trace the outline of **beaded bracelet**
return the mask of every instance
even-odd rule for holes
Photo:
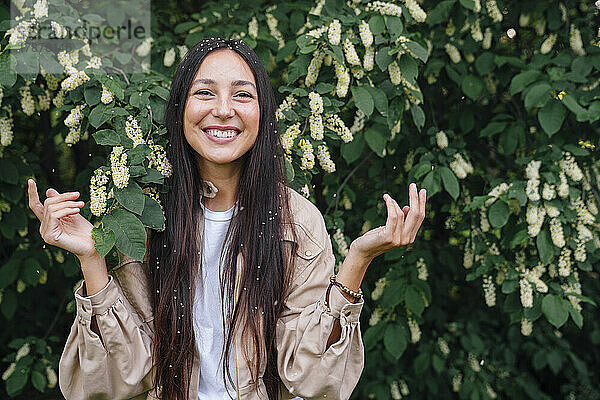
[[[338,287],[345,293],[357,300],[359,300],[362,298],[363,294],[362,289],[361,291],[360,287],[358,292],[353,291],[336,280],[336,276],[335,274],[330,277],[330,284]]]

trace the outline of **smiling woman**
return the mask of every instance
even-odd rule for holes
[[[401,209],[391,197],[384,196],[388,213],[387,223],[358,237],[352,244],[336,278],[334,274],[335,257],[322,214],[313,203],[289,187],[284,171],[284,154],[277,126],[273,91],[265,69],[254,51],[241,41],[210,38],[202,40],[188,52],[175,73],[165,113],[165,124],[169,132],[168,159],[173,161],[173,174],[165,182],[170,188],[163,203],[166,220],[164,231],[150,231],[146,255],[141,263],[120,253],[120,263],[106,275],[104,260],[97,257],[81,257],[85,283],[76,292],[77,314],[59,364],[60,388],[66,398],[207,399],[234,397],[245,399],[288,399],[294,397],[348,399],[359,379],[365,362],[359,319],[364,302],[359,288],[370,260],[383,252],[413,242],[425,214],[425,193],[417,194],[416,186],[410,185],[410,205]]]

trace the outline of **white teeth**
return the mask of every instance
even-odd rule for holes
[[[206,132],[206,133],[212,136],[223,138],[230,138],[236,136],[239,132],[235,130],[226,130],[224,131],[216,129],[209,129],[204,131]]]

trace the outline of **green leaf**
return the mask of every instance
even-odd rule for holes
[[[513,249],[525,241],[529,238],[528,230],[527,229],[523,229],[523,230],[518,231],[513,237],[510,242],[510,248]]]
[[[17,306],[17,299],[16,292],[11,288],[7,288],[3,293],[2,303],[0,303],[0,310],[7,320],[11,320],[16,310]]]
[[[514,153],[518,144],[519,138],[520,136],[524,136],[523,128],[519,125],[513,125],[508,129],[507,129],[501,133],[499,140],[499,149],[502,154],[509,155]]]
[[[460,0],[460,4],[465,8],[472,11],[475,9],[475,1],[473,0]]]
[[[368,86],[364,86],[370,93],[374,103],[375,108],[377,109],[382,116],[387,117],[388,115],[388,99],[386,93],[382,90],[376,87]]]
[[[84,97],[86,102],[89,106],[93,106],[99,103],[100,101],[102,89],[97,85],[93,85],[91,86],[87,85],[84,89]]]
[[[525,96],[524,103],[526,109],[528,110],[535,107],[543,107],[548,101],[551,98],[552,90],[551,86],[547,83],[543,82],[535,85],[529,90]]]
[[[406,43],[405,41],[405,46],[415,55],[424,63],[426,63],[428,59],[428,53],[427,49],[426,49],[418,43],[414,41],[407,41]]]
[[[388,52],[390,48],[386,46],[377,50],[374,58],[376,63],[382,72],[386,72],[389,65],[390,64],[394,61],[394,57],[388,54]]]
[[[151,148],[145,144],[140,144],[135,147],[127,152],[127,165],[136,165],[141,164],[145,160],[146,156],[152,152]]]
[[[407,345],[407,340],[405,330],[398,324],[391,324],[386,327],[384,338],[384,345],[387,351],[389,351],[395,359],[399,359],[402,355],[406,349]]]
[[[31,376],[31,381],[33,385],[38,391],[43,393],[45,390],[47,383],[46,376],[40,372],[35,370],[33,370]]]
[[[589,117],[588,111],[581,106],[574,97],[569,94],[564,94],[561,101],[568,109],[576,115],[576,121],[581,122],[586,121]]]
[[[310,61],[311,61],[312,57],[306,54],[301,54],[295,60],[290,63],[288,69],[287,84],[291,84],[295,82],[299,77],[306,75]]]
[[[513,95],[518,93],[524,90],[528,85],[532,83],[536,80],[541,76],[540,72],[536,70],[528,70],[530,71],[525,71],[514,76],[511,82],[509,89],[510,94]]]
[[[439,2],[431,11],[428,12],[426,23],[431,26],[436,25],[447,20],[449,16],[451,10],[453,6],[456,2],[456,0],[447,0]]]
[[[341,153],[347,164],[350,164],[359,159],[363,151],[365,142],[365,135],[356,135],[353,140],[347,143],[341,143]]]
[[[382,131],[382,127],[379,125],[373,125],[367,129],[364,134],[365,141],[366,141],[370,149],[379,156],[382,157],[384,156],[383,151],[387,143],[387,137]]]
[[[138,261],[142,261],[146,251],[147,233],[141,221],[135,216],[122,208],[118,208],[111,211],[111,213],[104,216],[102,222],[106,227],[115,233],[116,241],[116,247],[124,254]]]
[[[371,326],[367,328],[363,337],[364,346],[366,351],[370,351],[382,338],[384,334],[386,325],[383,321],[381,321],[374,326]]]
[[[425,306],[423,299],[419,292],[412,286],[408,286],[405,292],[405,302],[408,309],[412,312],[417,315],[421,315],[424,310]]]
[[[410,108],[413,121],[418,130],[421,131],[425,123],[425,114],[420,106],[413,104],[411,104]]]
[[[541,262],[545,265],[550,263],[554,257],[554,246],[548,233],[546,230],[541,230],[538,234],[536,240],[536,244],[540,258]]]
[[[480,131],[480,137],[489,137],[494,135],[502,131],[506,128],[507,124],[507,122],[505,122],[491,121],[485,128]]]
[[[358,108],[368,117],[372,114],[374,107],[374,102],[373,98],[368,90],[363,86],[352,86],[351,89],[354,101]]]
[[[426,189],[427,193],[427,197],[430,198],[436,193],[440,190],[440,174],[434,169],[427,174],[423,180],[421,186]]]
[[[382,16],[380,15],[376,15],[372,17],[368,21],[370,29],[373,35],[377,35],[385,31],[385,22]]]
[[[124,98],[124,91],[116,79],[109,75],[99,75],[97,78],[101,83],[115,95],[121,102]]]
[[[17,169],[13,162],[6,158],[0,158],[0,171],[3,171],[0,175],[0,181],[7,182],[13,184],[18,184],[19,174]]]
[[[19,273],[19,267],[21,263],[16,258],[11,258],[7,263],[0,267],[0,289],[4,289],[10,285],[16,280]]]
[[[144,225],[150,228],[157,230],[162,230],[165,224],[165,220],[163,212],[158,202],[154,199],[144,194],[145,201],[144,208],[140,219]]]
[[[10,88],[16,83],[17,79],[16,69],[17,61],[15,57],[8,52],[5,51],[4,53],[0,55],[0,85],[5,89]]]
[[[6,390],[7,394],[11,397],[15,397],[25,386],[27,382],[30,370],[29,367],[18,366],[15,370],[6,381]]]
[[[100,257],[104,258],[109,252],[115,244],[116,237],[114,232],[110,230],[105,230],[100,227],[93,227],[91,236],[94,240],[94,245],[96,250]]]
[[[115,187],[113,190],[115,198],[119,204],[120,204],[126,209],[139,215],[141,215],[144,208],[144,195],[140,186],[134,181],[130,180],[127,187],[120,189]]]
[[[558,296],[552,294],[548,294],[543,297],[542,303],[542,311],[546,318],[551,324],[557,328],[559,328],[567,321],[569,314],[567,310],[564,306],[561,300]]]
[[[287,157],[282,157],[284,158],[285,166],[286,177],[288,181],[288,182],[292,182],[294,180],[295,174],[293,167],[293,166],[289,160],[288,161]]]
[[[488,215],[489,221],[492,227],[496,228],[500,228],[504,226],[508,221],[510,214],[510,210],[508,205],[504,200],[498,199],[489,207]]]
[[[118,133],[111,129],[104,129],[91,133],[98,145],[113,146],[118,146],[122,143]]]
[[[146,168],[146,175],[143,176],[138,179],[137,180],[141,183],[152,183],[163,184],[164,180],[164,176],[157,170],[153,168]]]
[[[458,180],[454,173],[447,167],[444,166],[439,168],[440,173],[444,188],[452,197],[455,201],[458,197],[460,192],[460,188]]]
[[[583,317],[580,311],[574,308],[572,304],[567,300],[563,300],[563,304],[568,307],[568,310],[571,317],[574,322],[577,326],[580,330],[583,326]]]
[[[480,78],[473,75],[466,75],[462,81],[461,88],[463,92],[472,100],[475,102],[485,86]]]
[[[537,115],[539,123],[548,136],[550,137],[560,130],[565,118],[566,114],[566,110],[562,103],[555,100],[550,100],[544,107],[540,109]]]
[[[39,281],[41,268],[40,263],[37,259],[31,257],[27,258],[23,261],[21,274],[23,281],[27,284],[31,286],[35,286]]]
[[[484,52],[476,59],[475,63],[475,67],[480,75],[484,76],[492,72],[495,68],[494,58],[494,54],[489,52]]]

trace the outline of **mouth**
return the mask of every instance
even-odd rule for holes
[[[232,140],[236,138],[242,131],[238,128],[234,127],[218,127],[210,126],[201,129],[211,140],[218,142],[227,142]]]

